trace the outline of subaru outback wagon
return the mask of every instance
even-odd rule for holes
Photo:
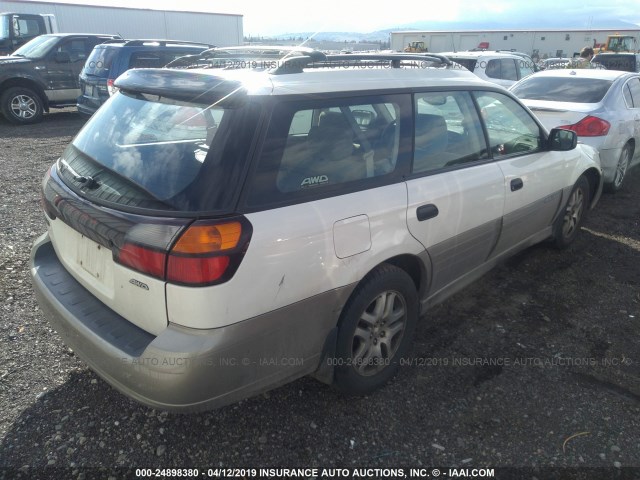
[[[549,238],[562,247],[574,241],[586,211],[598,201],[603,183],[596,150],[576,143],[575,132],[545,129],[513,95],[462,70],[443,57],[404,54],[331,56],[303,51],[263,69],[130,69],[115,82],[119,90],[87,123],[43,178],[43,203],[49,230],[32,247],[31,272],[40,306],[68,346],[107,382],[132,398],[155,408],[182,411],[215,408],[310,374],[349,393],[363,394],[381,386],[395,374],[422,314],[514,253]]]
[[[92,115],[115,91],[114,83],[116,78],[128,69],[137,68],[160,68],[182,56],[197,54],[209,49],[211,45],[189,42],[166,40],[124,40],[120,39],[106,42],[94,48],[85,63],[79,77],[81,93],[77,100],[77,106],[79,113],[88,116]]]

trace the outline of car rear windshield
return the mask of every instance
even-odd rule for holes
[[[113,62],[117,55],[118,50],[117,48],[99,47],[99,46],[93,49],[86,62],[83,70],[85,74],[98,77],[107,78]]]
[[[220,104],[212,106],[181,102],[152,95],[117,93],[93,116],[68,147],[58,162],[58,170],[64,182],[78,194],[96,203],[130,211],[149,209],[176,212],[222,212],[231,207],[257,120],[257,106],[248,102],[241,106],[226,108]]]
[[[592,78],[560,77],[538,76],[533,76],[519,83],[511,90],[515,95],[521,99],[552,101],[560,102],[583,103],[597,103],[601,101],[611,86],[612,81]]]

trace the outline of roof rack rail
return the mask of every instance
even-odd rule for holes
[[[208,49],[199,54],[180,57],[167,64],[166,67],[181,68],[240,68],[254,65],[266,69],[275,67],[281,62],[297,59],[309,62],[326,60],[326,56],[323,52],[307,47],[268,45],[248,45],[244,46],[218,47]]]
[[[169,44],[192,45],[205,47],[208,49],[216,48],[213,45],[201,42],[184,41],[180,40],[158,39],[113,39],[102,43],[102,44],[117,43],[121,43],[125,46],[140,46],[151,43],[156,43],[163,47]]]
[[[393,68],[402,68],[402,62],[433,62],[448,66],[453,65],[453,62],[445,56],[431,53],[418,54],[412,53],[407,54],[399,53],[374,54],[370,53],[364,54],[353,54],[325,55],[325,58],[321,60],[314,60],[307,57],[296,56],[284,59],[272,73],[278,74],[301,73],[304,68],[323,68],[335,66],[345,67],[358,66],[369,66],[373,64],[382,65]]]

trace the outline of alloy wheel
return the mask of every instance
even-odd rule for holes
[[[354,333],[352,353],[352,359],[353,365],[360,375],[367,376],[375,375],[386,367],[394,356],[400,345],[406,327],[407,317],[407,308],[404,297],[395,291],[385,291],[377,296],[369,305],[361,315]]]

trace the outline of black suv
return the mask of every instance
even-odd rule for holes
[[[89,54],[96,45],[110,39],[120,38],[116,35],[78,34],[50,34],[37,37],[18,49],[10,56],[0,58],[0,110],[7,120],[16,124],[31,124],[42,120],[43,112],[53,108],[75,106],[79,93],[78,76]]]
[[[183,56],[198,54],[212,47],[206,44],[169,40],[121,40],[108,41],[95,47],[88,58],[80,75],[81,96],[77,100],[78,111],[82,114],[91,116],[115,91],[113,84],[116,78],[127,70],[134,68],[157,68],[162,67],[176,59]]]

